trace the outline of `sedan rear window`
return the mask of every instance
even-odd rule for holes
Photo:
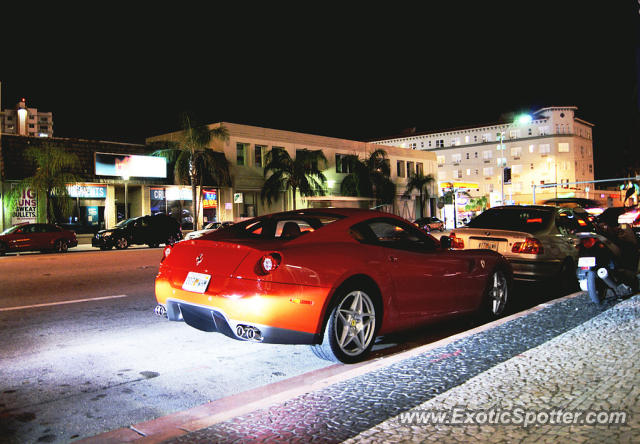
[[[497,208],[490,209],[482,213],[468,223],[467,226],[471,228],[494,229],[510,230],[531,233],[535,233],[547,229],[551,223],[554,212],[545,210],[530,208]]]

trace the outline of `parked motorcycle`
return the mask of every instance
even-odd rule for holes
[[[588,292],[591,301],[600,305],[609,292],[616,297],[627,297],[638,291],[639,283],[637,272],[638,268],[638,248],[636,243],[626,242],[623,237],[613,237],[610,230],[608,237],[597,233],[576,233],[580,239],[577,275],[580,287],[584,291]],[[617,231],[625,228],[616,227]]]

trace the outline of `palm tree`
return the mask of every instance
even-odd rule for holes
[[[278,201],[282,192],[292,190],[293,194],[293,209],[296,210],[296,200],[297,190],[303,196],[325,195],[324,186],[326,179],[321,169],[326,165],[327,160],[321,150],[313,151],[306,149],[298,150],[293,160],[285,149],[275,147],[266,153],[264,172],[265,181],[261,190],[261,200],[269,204]]]
[[[207,125],[202,126],[196,125],[187,114],[183,114],[183,128],[179,141],[157,142],[165,148],[156,150],[153,155],[166,157],[170,162],[175,162],[174,171],[177,181],[190,184],[192,189],[192,213],[194,230],[199,229],[199,205],[197,187],[202,184],[204,175],[208,173],[217,186],[227,186],[231,185],[230,165],[224,154],[209,148],[210,143],[215,139],[228,142],[229,136],[228,128],[221,124],[218,128],[210,129]]]
[[[367,159],[363,161],[355,154],[348,155],[342,160],[348,164],[350,173],[344,178],[341,184],[341,194],[345,196],[352,196],[373,197],[381,204],[392,204],[395,198],[396,188],[395,184],[390,179],[390,167],[386,151],[382,149],[377,149],[371,153]]]
[[[407,183],[406,189],[403,195],[405,197],[410,197],[412,192],[415,188],[419,193],[420,211],[420,217],[424,217],[424,212],[426,201],[430,194],[428,187],[435,181],[434,177],[430,174],[424,176],[422,172],[412,175],[409,179]]]
[[[50,223],[54,223],[59,219],[71,213],[72,204],[66,184],[77,182],[77,177],[69,171],[79,168],[79,159],[75,154],[67,152],[64,148],[44,143],[42,146],[33,146],[26,149],[23,156],[35,166],[35,174],[24,179],[8,193],[9,209],[12,213],[17,205],[18,201],[22,196],[23,191],[29,188],[35,191],[38,196],[44,196],[45,200],[44,209],[40,208],[39,212],[44,214],[45,220]],[[41,213],[38,218],[41,219]]]

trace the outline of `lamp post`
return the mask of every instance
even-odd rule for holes
[[[501,174],[501,205],[505,205],[504,198],[504,179],[505,175],[506,157],[504,153],[505,148],[504,143],[504,137],[505,133],[503,130],[500,134],[500,146],[501,156],[502,156],[500,161],[502,165]]]
[[[124,175],[122,176],[124,183],[124,197],[125,215],[124,220],[128,220],[128,183],[129,177],[128,175]]]

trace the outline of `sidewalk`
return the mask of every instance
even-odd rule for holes
[[[260,408],[220,422],[213,416],[190,421],[174,416],[163,431],[144,424],[121,430],[140,433],[134,442],[208,443],[218,442],[474,442],[640,442],[640,295],[624,301],[607,301],[604,311],[590,304],[586,294],[575,294],[512,317],[416,350],[365,364],[361,374]],[[617,410],[625,413],[626,425],[585,425],[578,420],[570,425],[551,425],[548,416],[559,412],[572,412],[573,418],[584,419],[590,409],[595,414]],[[514,413],[518,410],[539,420],[542,424],[499,424],[486,418],[490,411]],[[444,412],[449,415],[444,421],[421,423],[418,417],[406,413]],[[451,425],[451,411],[460,410],[463,419],[475,418],[475,422]],[[118,435],[107,434],[87,440],[91,442],[107,442]],[[154,421],[157,426],[164,422],[160,419]]]

